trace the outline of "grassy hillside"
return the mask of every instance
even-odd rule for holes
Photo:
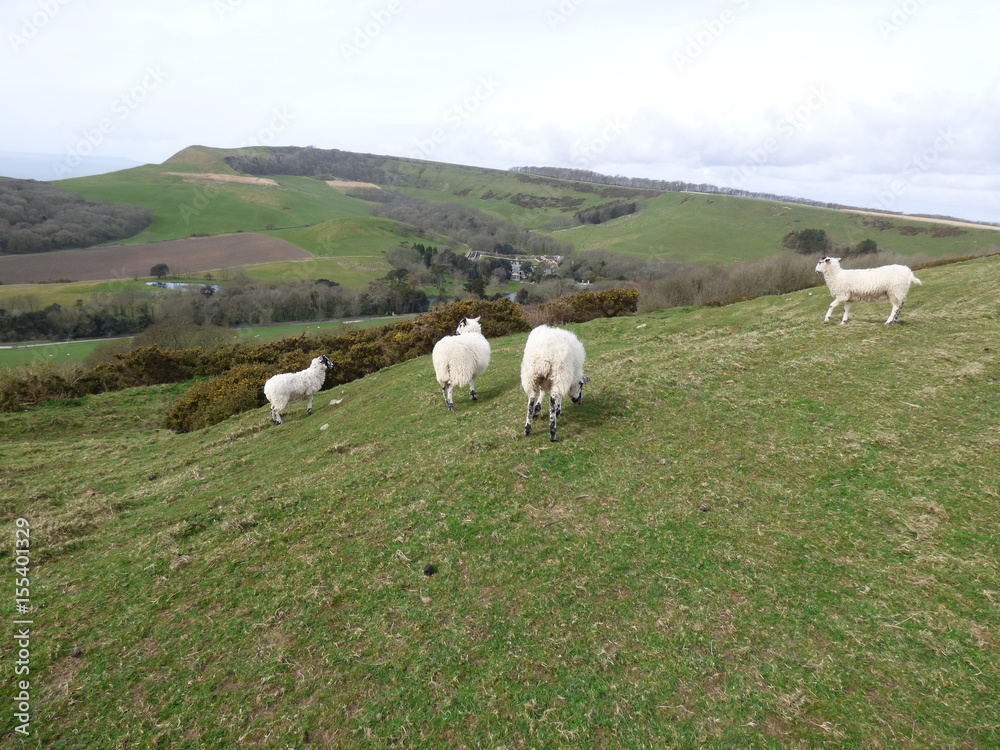
[[[1000,589],[996,476],[1000,470],[998,320],[993,292],[1000,284],[1000,257],[924,270],[898,326],[885,327],[883,305],[858,305],[850,326],[822,326],[827,293],[813,290],[716,309],[676,309],[644,317],[594,321],[574,328],[587,347],[589,383],[582,406],[565,406],[558,444],[520,434],[525,408],[517,374],[524,335],[494,340],[491,368],[477,383],[479,402],[456,396],[456,413],[447,412],[426,356],[320,395],[310,418],[298,403],[278,429],[261,408],[199,433],[178,436],[158,429],[158,420],[185,385],[140,389],[0,415],[5,460],[0,472],[5,538],[13,541],[15,517],[31,522],[31,741],[47,748],[158,746],[205,747],[951,748],[1000,746],[997,609]],[[14,643],[0,645],[2,660],[14,664]],[[10,711],[0,721],[4,737],[14,731]],[[12,569],[12,542],[0,550]]]
[[[578,250],[603,249],[647,257],[663,257],[694,263],[718,263],[723,265],[789,252],[781,247],[781,239],[790,231],[805,229],[823,229],[834,243],[855,245],[865,239],[873,239],[879,247],[906,255],[959,256],[1000,248],[1000,230],[965,227],[953,235],[947,228],[943,236],[933,236],[932,230],[943,226],[899,217],[887,218],[786,203],[713,195],[686,193],[666,193],[646,202],[646,210],[599,225],[585,225],[553,233],[553,237],[573,244]]]

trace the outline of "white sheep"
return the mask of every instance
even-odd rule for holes
[[[448,409],[454,412],[453,395],[453,388],[468,385],[471,399],[476,401],[475,378],[483,374],[489,365],[491,354],[489,342],[481,333],[480,317],[462,319],[459,323],[455,335],[447,336],[437,342],[432,351],[432,360],[437,380],[441,386]]]
[[[852,302],[890,300],[892,307],[888,319],[884,322],[888,325],[897,321],[911,284],[922,284],[909,267],[902,265],[890,265],[868,269],[841,269],[840,258],[824,257],[818,261],[815,270],[823,275],[826,284],[834,299],[827,311],[823,323],[828,323],[835,307],[840,303],[844,303],[844,311],[841,323],[846,324],[849,319],[850,306]]]
[[[539,415],[543,392],[549,392],[549,428],[551,442],[557,440],[557,417],[561,415],[562,399],[568,395],[575,405],[582,402],[584,384],[591,380],[583,375],[585,350],[578,338],[568,330],[541,325],[532,330],[527,339],[521,366],[521,378],[522,388],[528,397],[526,422],[524,428],[525,437],[530,435],[533,419]]]
[[[314,395],[320,390],[324,383],[327,370],[335,366],[324,354],[313,359],[309,367],[299,372],[277,374],[267,380],[263,389],[265,395],[269,402],[272,421],[276,424],[282,424],[281,413],[293,398],[307,398],[307,413],[311,415]]]

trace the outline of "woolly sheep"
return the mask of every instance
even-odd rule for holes
[[[591,380],[583,375],[585,355],[584,347],[577,337],[568,330],[541,325],[532,330],[526,342],[521,368],[521,378],[522,388],[528,397],[526,422],[524,428],[525,437],[530,435],[533,420],[541,412],[541,400],[544,392],[549,392],[549,432],[551,441],[557,441],[557,417],[561,415],[562,399],[568,395],[575,405],[582,402],[584,384]]]
[[[444,337],[436,343],[432,351],[432,360],[437,380],[441,386],[448,409],[454,412],[453,395],[453,387],[469,385],[469,393],[472,400],[478,400],[475,388],[475,378],[483,374],[489,365],[491,353],[490,345],[481,332],[480,318],[463,318],[457,327],[456,334]]]
[[[324,383],[327,370],[333,367],[333,363],[324,354],[313,359],[309,367],[299,372],[277,374],[268,379],[264,386],[264,393],[270,404],[271,417],[274,424],[282,424],[281,413],[293,398],[307,398],[307,413],[312,414],[313,399]]]
[[[822,274],[829,290],[834,299],[827,311],[823,323],[828,323],[835,307],[841,303],[845,304],[841,324],[846,324],[849,319],[849,312],[852,302],[889,300],[893,306],[885,324],[891,324],[897,321],[911,284],[922,284],[909,267],[902,265],[889,265],[876,268],[845,270],[840,267],[840,258],[824,257],[818,261],[815,270]]]

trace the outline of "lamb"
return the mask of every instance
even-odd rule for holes
[[[830,292],[834,299],[827,311],[823,322],[828,323],[835,307],[841,303],[845,304],[841,325],[848,322],[851,303],[857,301],[879,301],[888,299],[893,306],[885,325],[896,322],[912,283],[922,284],[909,267],[902,265],[889,265],[876,268],[845,270],[840,267],[840,258],[824,257],[818,261],[815,270],[822,274]]]
[[[532,330],[526,342],[521,368],[521,379],[522,387],[528,397],[526,422],[524,428],[524,436],[530,436],[533,419],[540,414],[542,393],[549,392],[549,433],[551,442],[557,441],[557,417],[561,415],[562,399],[568,395],[574,404],[581,404],[583,395],[583,386],[591,379],[583,375],[585,355],[584,347],[577,337],[568,330],[541,325]]]
[[[453,387],[469,385],[469,393],[472,400],[476,401],[475,379],[486,371],[490,361],[491,353],[489,342],[481,333],[480,317],[473,318],[463,318],[457,327],[456,334],[442,338],[435,345],[432,351],[432,360],[437,380],[441,386],[448,409],[454,412]]]
[[[327,370],[334,366],[325,354],[313,359],[309,367],[299,372],[277,374],[267,380],[263,389],[265,395],[269,402],[272,421],[278,425],[282,424],[281,413],[293,398],[307,398],[307,413],[312,414],[313,399],[324,383]]]

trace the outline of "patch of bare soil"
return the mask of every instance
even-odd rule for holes
[[[0,283],[9,284],[42,283],[56,281],[91,281],[148,277],[153,266],[164,262],[173,276],[269,262],[308,259],[310,254],[286,241],[260,234],[247,233],[221,236],[129,245],[122,245],[0,257]]]
[[[352,188],[368,188],[381,189],[380,186],[372,183],[354,181],[342,180],[327,180],[326,184],[342,192]]]
[[[205,182],[227,182],[268,187],[280,187],[279,183],[271,179],[241,175],[233,175],[213,173],[195,173],[165,172],[164,174],[179,176],[183,177],[190,181]]]

